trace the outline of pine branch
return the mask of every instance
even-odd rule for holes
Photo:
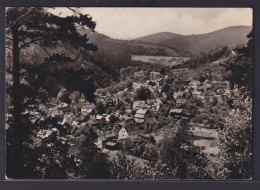
[[[25,43],[19,47],[19,49],[23,49],[25,47],[29,47],[27,46],[33,43],[35,43],[36,44],[35,42],[42,40],[41,38],[37,38],[35,39],[34,39],[26,43]],[[37,44],[37,45],[38,45],[39,44]]]
[[[42,45],[38,43],[34,43],[43,49],[48,56],[52,56],[51,55],[47,50],[47,49],[42,46]]]
[[[11,50],[12,52],[12,48],[6,46],[5,48]]]
[[[73,9],[69,7],[66,7],[73,12],[76,17],[79,15],[83,15],[82,14],[78,12],[79,11]]]
[[[9,37],[6,36],[6,40],[7,39],[12,41],[13,39]]]
[[[21,19],[27,15],[31,12],[33,8],[32,8],[24,14],[17,18],[13,23],[14,24],[10,24],[12,25],[6,28],[6,32],[11,28]]]

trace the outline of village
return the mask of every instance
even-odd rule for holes
[[[63,144],[68,144],[70,148],[69,154],[77,157],[78,151],[77,143],[79,140],[81,131],[87,128],[91,128],[97,133],[98,138],[95,144],[101,151],[109,153],[110,161],[115,157],[117,151],[123,150],[128,154],[138,158],[138,154],[134,153],[138,147],[152,147],[161,140],[169,127],[177,130],[178,122],[183,121],[188,124],[189,130],[195,138],[194,145],[200,148],[209,158],[217,160],[219,153],[218,143],[219,135],[218,131],[221,129],[221,124],[212,122],[211,116],[207,114],[207,118],[202,119],[201,115],[208,113],[211,105],[221,104],[226,96],[230,96],[229,83],[225,81],[206,80],[202,82],[195,80],[176,80],[168,75],[163,75],[158,71],[139,71],[133,73],[132,77],[133,81],[130,86],[116,93],[112,94],[102,89],[98,89],[95,93],[95,103],[89,103],[83,94],[80,97],[76,102],[67,103],[56,100],[49,103],[30,106],[30,110],[25,111],[23,114],[29,114],[32,124],[37,120],[44,120],[48,117],[57,119],[59,128],[52,127],[43,129],[39,126],[35,132],[37,133],[34,139],[34,146],[41,146],[42,142],[56,135],[61,140]],[[141,100],[135,95],[140,88],[149,89],[151,95],[145,100]],[[60,130],[65,130],[67,135],[63,136]],[[145,160],[145,155],[140,157]]]

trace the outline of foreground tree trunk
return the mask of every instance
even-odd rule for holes
[[[14,125],[14,144],[13,148],[14,148],[13,162],[14,169],[12,178],[22,178],[23,174],[23,139],[22,141],[23,134],[21,116],[22,109],[21,105],[22,103],[22,99],[20,89],[20,73],[19,52],[19,45],[18,30],[19,26],[20,25],[16,24],[12,26],[13,46],[12,53],[13,51],[13,74],[12,72],[13,78],[13,105],[14,111],[13,109]]]

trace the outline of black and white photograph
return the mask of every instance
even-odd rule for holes
[[[5,150],[6,180],[17,179],[68,179],[151,180],[235,180],[239,179],[252,180],[252,63],[253,41],[253,8],[203,8],[99,7],[7,7],[5,16]]]

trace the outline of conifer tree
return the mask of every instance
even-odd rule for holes
[[[11,73],[13,77],[13,83],[11,92],[13,111],[14,144],[13,157],[13,166],[14,170],[12,178],[21,178],[23,175],[23,170],[24,166],[23,161],[23,125],[21,117],[23,110],[23,95],[21,92],[21,63],[20,56],[22,51],[28,48],[32,45],[40,47],[47,55],[47,61],[50,63],[55,63],[59,62],[62,63],[71,60],[71,59],[63,54],[55,52],[54,51],[57,46],[61,44],[68,45],[75,49],[82,48],[88,50],[96,50],[96,47],[92,44],[87,43],[88,41],[87,35],[82,35],[78,33],[78,27],[82,27],[84,29],[88,28],[94,31],[95,23],[89,15],[85,15],[79,12],[75,9],[69,8],[73,13],[73,16],[60,17],[49,13],[46,8],[38,7],[15,7],[13,8],[8,8],[6,14],[6,49],[10,51],[13,57],[11,69]]]

